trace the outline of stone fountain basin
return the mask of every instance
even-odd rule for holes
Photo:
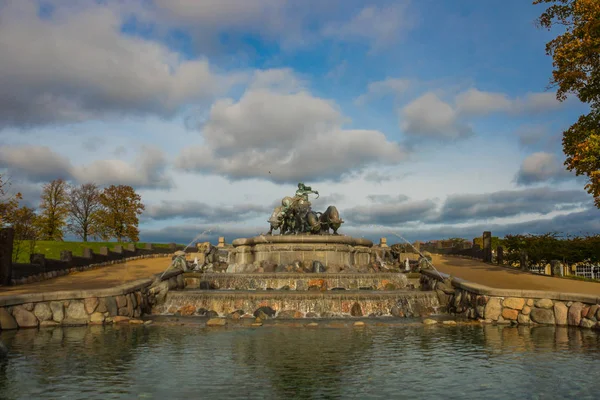
[[[399,290],[414,287],[415,283],[408,280],[405,274],[395,273],[349,274],[307,273],[303,274],[293,273],[274,273],[270,274],[264,273],[255,274],[195,273],[184,273],[184,280],[188,289],[221,290],[287,290],[291,291],[326,290],[358,290],[362,289],[377,290]]]
[[[326,318],[350,316],[394,316],[413,317],[434,314],[440,311],[440,305],[436,293],[431,291],[398,290],[392,291],[365,291],[361,290],[343,291],[227,291],[205,290],[185,290],[183,291],[169,291],[164,303],[153,308],[153,314],[171,314],[194,315],[197,310],[208,310],[213,311],[219,316],[223,317],[240,310],[247,314],[253,314],[262,307],[268,307],[276,312],[275,317],[282,315],[297,315],[301,318],[306,317]]]

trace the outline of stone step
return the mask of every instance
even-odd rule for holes
[[[284,290],[295,291],[318,290],[337,290],[341,289],[350,290],[364,289],[369,290],[400,290],[414,287],[417,282],[410,282],[404,274],[394,273],[348,274],[308,273],[304,274],[292,273],[268,273],[249,274],[207,273],[203,274],[197,273],[185,273],[184,277],[187,289],[220,290]]]
[[[198,315],[210,310],[221,316],[226,316],[238,310],[248,314],[254,314],[260,307],[268,307],[276,312],[275,317],[283,316],[308,317],[315,318],[319,317],[372,316],[381,316],[414,317],[440,313],[440,305],[436,292],[407,290],[401,291],[364,291],[360,290],[344,291],[227,291],[205,290],[169,291],[163,304],[156,306],[153,310],[153,314],[165,314]]]

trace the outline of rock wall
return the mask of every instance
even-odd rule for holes
[[[60,292],[7,296],[0,298],[0,330],[57,326],[70,326],[117,323],[130,321],[141,323],[139,319],[144,313],[149,313],[152,307],[164,301],[169,290],[184,288],[185,283],[180,271],[174,271],[165,275],[162,280],[146,279],[130,283],[117,288],[72,292]]]
[[[588,328],[600,329],[600,297],[596,296],[529,290],[515,290],[497,289],[467,282],[431,271],[423,271],[420,282],[423,290],[435,290],[441,305],[446,306],[448,311],[465,316],[472,319],[480,319],[492,323],[519,325],[545,325],[574,326]]]

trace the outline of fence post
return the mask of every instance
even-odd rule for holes
[[[13,249],[14,233],[14,229],[10,228],[0,229],[0,285],[4,285],[8,286],[10,284],[12,275],[12,257]]]
[[[498,246],[496,252],[497,250],[497,264],[499,265],[503,265],[504,261],[503,258],[503,248],[502,246]]]

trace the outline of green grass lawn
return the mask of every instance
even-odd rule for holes
[[[109,250],[120,244],[125,247],[128,243],[106,242],[71,242],[49,241],[37,241],[35,247],[34,253],[39,253],[44,254],[47,259],[60,259],[60,255],[61,251],[66,250],[72,251],[73,256],[83,256],[83,248],[90,248],[96,253],[98,253],[101,247],[108,247]],[[29,241],[23,241],[17,263],[29,263]],[[168,244],[153,244],[153,248],[168,248]],[[146,243],[136,243],[136,248],[144,248]],[[14,249],[16,251],[16,245]]]

